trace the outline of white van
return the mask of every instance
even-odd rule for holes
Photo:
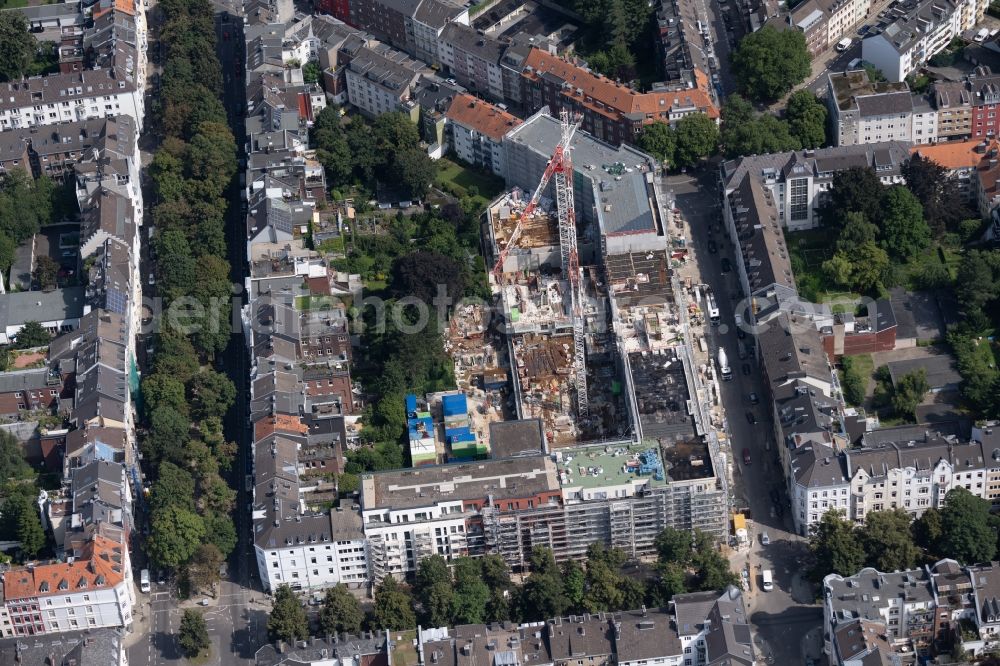
[[[989,29],[985,28],[979,30],[973,38],[975,42],[983,42],[989,34]]]
[[[835,47],[836,51],[840,52],[844,52],[850,47],[853,42],[852,38],[845,37],[838,42]]]
[[[769,569],[764,569],[762,575],[762,590],[770,592],[773,588],[773,580],[772,571]]]
[[[142,569],[140,575],[140,591],[143,593],[150,593],[150,574],[148,569]]]

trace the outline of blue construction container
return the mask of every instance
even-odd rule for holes
[[[442,410],[445,418],[452,416],[464,415],[468,415],[468,408],[466,396],[463,394],[447,395],[442,397]]]
[[[407,416],[411,415],[417,411],[417,397],[413,394],[407,394],[405,397],[405,407]]]
[[[450,428],[445,430],[445,434],[448,442],[463,441],[471,441],[467,438],[474,437],[474,435],[469,427],[459,427],[457,428]]]

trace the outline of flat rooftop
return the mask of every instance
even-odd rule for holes
[[[647,181],[647,176],[655,168],[648,155],[625,145],[617,147],[602,141],[578,129],[571,143],[573,165],[576,173],[591,180],[593,184],[595,201],[603,233],[610,235],[655,232],[657,228],[657,221],[650,203],[653,188]],[[509,133],[505,140],[525,145],[548,159],[553,153],[561,137],[561,121],[540,112]]]
[[[630,307],[636,305],[649,305],[672,300],[670,260],[665,249],[649,252],[638,252],[616,255],[608,255],[603,258],[610,287],[620,307]]]
[[[671,481],[684,481],[710,478],[715,476],[708,445],[700,440],[691,439],[672,443],[662,443],[660,450],[666,473],[667,479]]]
[[[681,441],[696,437],[693,418],[688,410],[687,403],[691,396],[682,362],[673,348],[647,352],[635,352],[628,355],[630,364],[643,436],[650,439],[669,441]]]
[[[533,456],[397,470],[365,475],[362,479],[361,503],[364,510],[401,509],[429,506],[444,501],[483,500],[490,496],[497,500],[529,497],[550,491],[559,491],[559,485],[554,461],[544,456]]]
[[[659,480],[652,473],[640,474],[641,464],[653,462],[644,456],[649,453],[662,467],[662,461],[656,444],[636,445],[608,445],[573,447],[560,449],[562,457],[558,465],[560,473],[566,472],[569,476],[569,482],[562,484],[589,489],[626,484],[639,480],[648,480],[651,487],[662,487],[668,483],[663,474]]]
[[[866,70],[862,69],[828,74],[836,99],[839,108],[845,111],[855,107],[855,97],[890,93],[909,92],[908,84],[904,82],[892,82],[886,81],[872,82]]]

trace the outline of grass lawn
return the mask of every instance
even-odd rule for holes
[[[409,631],[390,632],[394,641],[393,650],[393,666],[404,666],[417,663],[418,656],[415,648],[413,642],[416,637],[416,632],[411,630]]]
[[[0,0],[0,9],[7,9],[24,7],[28,6],[27,0]]]
[[[469,195],[469,187],[475,187],[478,194],[488,199],[492,199],[504,191],[505,185],[503,180],[492,174],[476,169],[462,165],[448,158],[441,158],[437,160],[438,170],[436,185],[455,196],[460,197]]]
[[[871,354],[860,354],[851,357],[854,363],[854,366],[860,375],[865,377],[870,380],[873,376],[874,372],[874,362]]]

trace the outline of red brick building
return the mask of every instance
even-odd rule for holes
[[[57,405],[62,388],[62,380],[58,373],[47,368],[34,369],[0,373],[0,416],[15,416],[22,410],[54,409]]]

